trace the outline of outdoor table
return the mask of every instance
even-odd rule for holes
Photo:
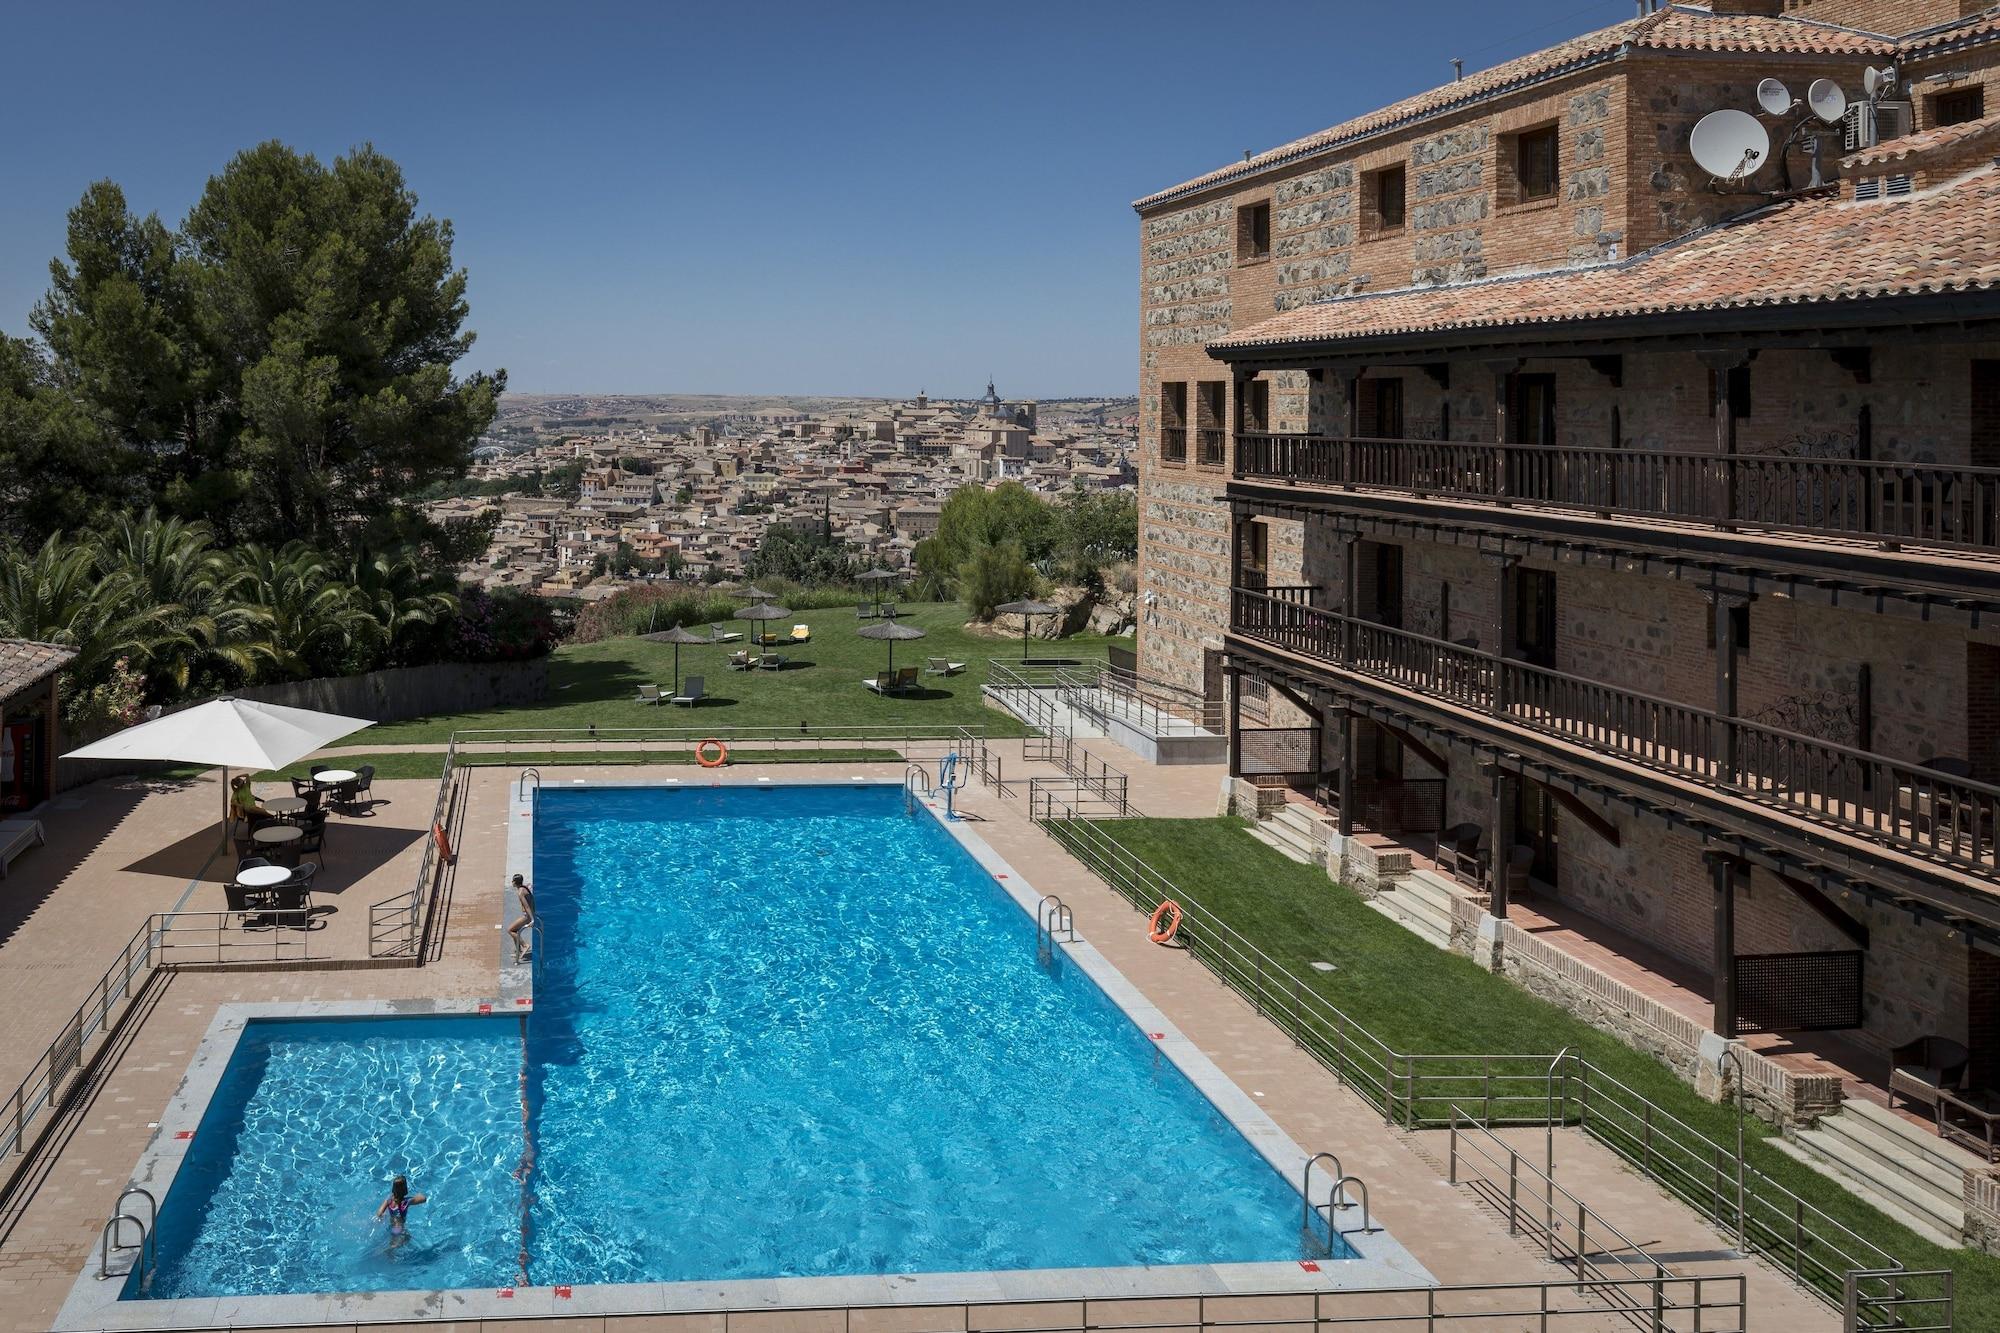
[[[267,846],[279,847],[285,844],[301,840],[304,835],[303,830],[293,825],[272,824],[260,827],[251,834],[253,842]]]
[[[327,769],[313,775],[313,781],[320,786],[336,786],[355,781],[359,775],[354,771],[342,769]]]
[[[285,882],[292,877],[293,871],[285,867],[277,866],[257,866],[239,872],[236,878],[237,883],[249,888],[270,888]]]
[[[279,797],[264,802],[265,808],[273,814],[282,815],[293,815],[306,809],[306,799],[299,797]]]

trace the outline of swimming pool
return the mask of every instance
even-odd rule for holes
[[[1038,959],[1032,917],[928,810],[909,811],[897,786],[550,788],[534,809],[533,871],[543,920],[531,1008],[519,1015],[247,1022],[163,1205],[158,1271],[142,1295],[155,1298],[1145,1266],[1268,1263],[1302,1258],[1297,1190],[1162,1051],[1161,1034],[1141,1030],[1074,961]],[[372,1215],[397,1170],[431,1200],[413,1213],[409,1244],[390,1252]]]

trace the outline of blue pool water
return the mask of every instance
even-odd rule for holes
[[[640,1281],[1282,1260],[1300,1257],[1298,1195],[1077,968],[1037,962],[1032,921],[928,815],[908,815],[898,787],[548,789],[536,809],[535,883],[543,921],[532,1016],[455,1020],[258,1024],[235,1059],[167,1203],[155,1296]],[[432,1200],[412,1214],[412,1243],[391,1254],[368,1219],[395,1169]]]

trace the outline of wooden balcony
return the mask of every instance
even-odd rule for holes
[[[1330,612],[1311,605],[1311,588],[1275,588],[1259,592],[1238,588],[1233,594],[1231,633],[1436,701],[1486,715],[1508,727],[1538,734],[1710,787],[1986,878],[2000,877],[1994,841],[2000,814],[2000,787],[1649,695],[1629,691],[1478,650]]]
[[[1226,460],[1227,433],[1219,428],[1202,428],[1197,431],[1198,451],[1198,463],[1205,467],[1222,467]]]
[[[1234,477],[1243,480],[1390,493],[1495,506],[1518,504],[1599,516],[1629,516],[1703,525],[1727,531],[1741,529],[1865,540],[1891,549],[1906,544],[2000,554],[2000,469],[1861,460],[1312,435],[1244,434],[1237,437]]]
[[[1187,460],[1187,430],[1181,427],[1162,427],[1160,431],[1160,456],[1163,463],[1179,465],[1184,465]]]

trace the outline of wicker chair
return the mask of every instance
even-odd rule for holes
[[[1437,834],[1434,857],[1440,871],[1465,884],[1476,885],[1480,880],[1479,843],[1482,832],[1479,825],[1468,822],[1451,826]]]

